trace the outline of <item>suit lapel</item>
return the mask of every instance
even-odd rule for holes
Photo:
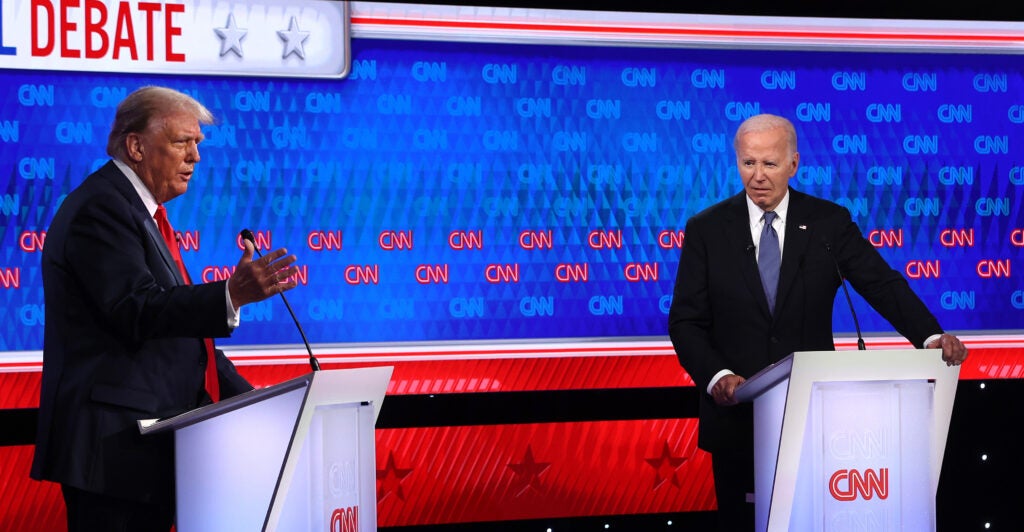
[[[800,272],[812,230],[806,218],[806,213],[805,195],[790,189],[790,202],[786,224],[785,241],[781,266],[776,307],[781,309],[786,302],[786,299]]]
[[[182,285],[186,284],[157,227],[155,221],[148,212],[128,178],[121,172],[115,164],[111,161],[101,168],[102,172],[119,192],[128,199],[133,208],[133,215],[138,223],[142,224],[150,240],[150,245],[157,250],[165,266],[175,280],[177,285]]]
[[[155,221],[151,217],[146,216],[143,222],[152,244],[159,252],[164,264],[171,273],[176,281],[177,286],[186,284],[176,264],[171,256],[166,244],[156,225]]]

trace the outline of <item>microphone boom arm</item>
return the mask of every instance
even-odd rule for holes
[[[286,297],[282,291],[280,295],[288,311],[300,334],[309,357],[309,362],[313,371],[320,371],[319,362],[313,353],[310,345],[302,327]],[[248,229],[244,229],[239,233],[243,240],[249,241],[253,246],[254,251],[259,257],[263,257],[258,249],[252,232]]]
[[[825,248],[827,253],[834,265],[838,276],[853,319],[857,335],[858,345],[858,350],[866,350],[866,346],[860,328],[859,323],[845,279],[837,261],[831,252],[831,246],[828,242],[824,242]]]

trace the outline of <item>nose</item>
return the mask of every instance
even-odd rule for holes
[[[766,170],[764,165],[760,164],[755,164],[753,171],[753,179],[760,181],[766,178],[767,174]]]
[[[193,142],[194,143],[190,143],[187,151],[186,158],[187,161],[192,163],[199,162],[201,158],[200,155],[197,143]]]

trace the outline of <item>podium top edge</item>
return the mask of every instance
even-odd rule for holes
[[[294,390],[308,387],[313,379],[313,373],[309,373],[268,387],[256,389],[198,408],[167,418],[156,420],[138,420],[139,429],[141,434],[145,435],[177,430],[206,420]]]
[[[946,380],[958,376],[959,366],[949,369],[941,357],[941,349],[923,349],[910,348],[902,349],[836,350],[794,352],[750,377],[736,389],[736,397],[740,402],[752,401],[759,395],[799,371],[803,378],[810,378],[815,381],[826,382],[846,380],[897,380],[931,378]]]
[[[736,388],[735,393],[736,399],[741,402],[746,402],[751,401],[763,391],[783,380],[789,376],[792,368],[795,353],[791,353],[782,359],[766,367],[746,380]]]

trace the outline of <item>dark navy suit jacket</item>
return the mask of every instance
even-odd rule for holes
[[[99,493],[145,501],[172,500],[174,483],[173,435],[139,435],[137,420],[175,415],[211,402],[203,387],[206,357],[202,338],[228,336],[224,281],[188,286],[180,275],[152,219],[126,176],[110,161],[66,197],[48,229],[41,262],[45,297],[45,325],[43,367],[37,438],[31,476]],[[216,351],[222,398],[253,389],[221,351]]]
[[[832,309],[840,284],[836,263],[856,291],[917,348],[931,335],[943,332],[939,324],[898,271],[893,270],[853,223],[847,208],[791,189],[776,306],[774,314],[770,313],[758,272],[744,191],[693,216],[687,224],[669,316],[669,334],[681,364],[695,381],[700,396],[698,445],[708,451],[749,448],[752,435],[752,409],[750,404],[719,407],[705,391],[711,379],[724,368],[746,378],[795,351],[834,350]]]

